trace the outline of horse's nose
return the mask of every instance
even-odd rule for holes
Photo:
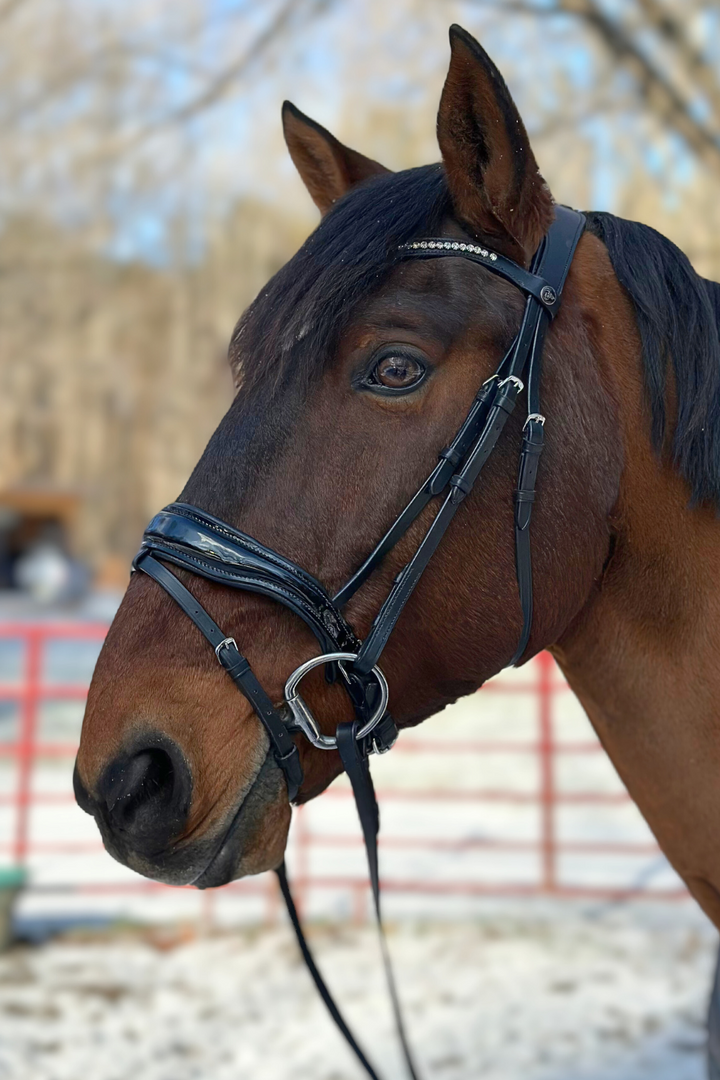
[[[179,748],[166,737],[149,745],[135,746],[132,751],[119,755],[105,769],[97,785],[95,803],[107,826],[128,847],[139,853],[150,856],[164,851],[170,842],[181,834],[187,822],[192,794],[192,780],[190,770]]]

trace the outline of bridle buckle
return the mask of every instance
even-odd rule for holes
[[[236,640],[233,637],[227,636],[215,647],[214,651],[217,659],[220,660],[220,652],[223,648],[232,646],[238,649]]]
[[[519,395],[524,390],[524,383],[522,379],[514,375],[510,375],[498,382],[500,390],[510,383],[514,386]]]

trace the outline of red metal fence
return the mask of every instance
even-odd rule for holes
[[[529,808],[538,819],[531,836],[471,835],[461,828],[459,836],[433,836],[383,829],[381,848],[417,862],[425,856],[455,853],[459,860],[475,851],[479,860],[503,853],[532,865],[532,872],[509,878],[453,873],[436,878],[424,872],[384,873],[383,886],[388,894],[420,894],[430,897],[528,896],[533,895],[609,898],[639,894],[668,899],[686,895],[673,877],[648,891],[641,867],[659,859],[658,848],[641,827],[619,835],[566,837],[558,819],[575,807],[586,812],[628,806],[628,796],[619,785],[601,790],[564,790],[557,776],[564,758],[599,754],[602,749],[590,732],[581,739],[557,738],[557,710],[568,690],[549,654],[542,654],[530,664],[531,677],[489,683],[481,695],[505,695],[509,701],[535,711],[533,738],[461,738],[425,737],[423,727],[404,733],[392,755],[395,763],[428,754],[436,764],[445,754],[461,758],[466,774],[472,775],[473,761],[487,766],[498,755],[532,761],[537,783],[522,787],[425,782],[414,787],[385,782],[380,768],[378,793],[383,811],[402,805],[455,807],[459,822],[468,807]],[[0,730],[0,760],[6,782],[0,796],[6,827],[0,835],[0,859],[31,868],[46,856],[54,861],[55,880],[34,886],[46,893],[122,894],[167,892],[167,887],[128,875],[125,880],[64,880],[62,858],[97,852],[97,860],[105,859],[98,840],[69,835],[45,838],[33,829],[33,814],[41,808],[66,806],[72,801],[71,764],[77,749],[76,739],[57,738],[42,732],[41,715],[48,702],[83,702],[87,692],[87,679],[47,672],[48,652],[62,642],[65,650],[102,642],[107,626],[85,623],[0,624],[0,647],[15,647],[15,668],[9,675],[0,661],[0,706],[12,712],[10,726]],[[309,806],[296,812],[289,861],[300,904],[305,906],[319,890],[352,896],[352,912],[357,918],[366,912],[368,898],[359,831],[350,817],[344,830],[317,828],[317,815]],[[635,860],[641,871],[639,881],[612,884],[591,873],[589,881],[568,879],[562,870],[563,860],[575,856],[599,861],[616,858]],[[240,895],[264,897],[266,917],[274,917],[277,901],[273,877],[267,875],[227,887]],[[349,787],[335,783],[321,801],[333,817],[349,808]],[[60,783],[45,791],[37,785],[41,762],[64,763]]]

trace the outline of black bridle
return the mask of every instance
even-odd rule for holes
[[[583,214],[558,206],[554,220],[527,270],[482,245],[443,238],[412,241],[397,249],[398,260],[461,257],[479,264],[510,281],[527,296],[520,329],[494,375],[482,385],[451,444],[440,452],[438,464],[362,565],[333,598],[316,579],[290,560],[196,507],[181,503],[170,504],[150,522],[133,565],[163,586],[211,644],[221,665],[250,703],[267,732],[274,757],[286,777],[289,801],[295,801],[304,778],[293,734],[300,732],[318,749],[338,749],[353,789],[364,834],[376,912],[380,916],[377,840],[379,817],[368,765],[369,754],[389,751],[397,737],[397,728],[388,711],[388,687],[377,663],[398,619],[463,500],[473,488],[524,388],[527,392],[527,406],[515,499],[515,543],[517,580],[524,625],[511,664],[517,663],[526,651],[532,627],[533,609],[530,525],[539,460],[543,447],[545,418],[540,411],[540,379],[543,344],[547,328],[559,310],[562,290],[585,223]],[[233,637],[228,637],[165,563],[173,564],[213,581],[273,598],[297,614],[315,634],[322,653],[298,667],[285,682],[285,704],[278,710],[263,689]],[[444,499],[417,550],[397,576],[364,641],[359,640],[341,610],[432,500],[443,495]],[[339,724],[334,736],[324,735],[297,688],[302,678],[313,668],[324,665],[329,681],[341,680],[351,698],[356,720]],[[284,866],[278,870],[281,888],[306,961],[330,1012],[371,1078],[378,1078],[339,1013],[309,953],[289,891]],[[388,978],[398,1029],[412,1078],[417,1076],[408,1050],[383,938]]]

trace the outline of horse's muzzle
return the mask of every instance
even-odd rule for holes
[[[107,849],[117,860],[147,873],[150,867],[163,867],[168,853],[186,828],[192,797],[192,775],[184,756],[175,742],[165,735],[145,735],[142,741],[123,750],[105,767],[91,794],[83,782],[76,763],[73,779],[76,800],[81,808],[95,818]]]
[[[73,777],[76,800],[81,808],[94,817],[109,855],[144,876],[173,885],[195,885],[201,888],[222,885],[239,876],[272,868],[281,862],[290,814],[283,774],[269,753],[247,789],[240,793],[231,813],[199,836],[188,828],[192,795],[192,773],[181,751],[167,736],[147,737],[143,741],[120,754],[105,768],[92,794],[86,789],[76,764]],[[272,840],[259,836],[271,823]]]

